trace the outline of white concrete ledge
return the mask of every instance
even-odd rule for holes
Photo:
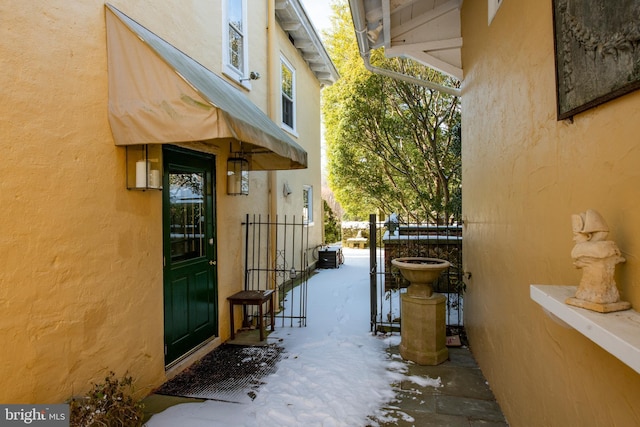
[[[600,313],[568,305],[564,302],[567,298],[575,296],[576,286],[535,285],[530,285],[530,297],[547,311],[584,335],[640,374],[640,313],[630,310],[608,313]]]

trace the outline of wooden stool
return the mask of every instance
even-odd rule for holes
[[[271,331],[274,331],[275,316],[274,313],[274,304],[272,296],[274,292],[273,290],[252,290],[248,291],[241,291],[227,298],[230,304],[230,317],[231,339],[235,339],[234,316],[234,305],[257,305],[259,308],[259,312],[258,325],[260,333],[260,341],[264,341],[263,312],[263,304],[268,301],[271,321]]]

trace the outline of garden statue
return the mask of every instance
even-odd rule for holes
[[[606,240],[609,229],[604,219],[597,211],[590,209],[585,212],[572,216],[572,223],[575,245],[571,253],[575,267],[582,269],[582,276],[575,296],[566,300],[567,304],[603,313],[631,309],[630,303],[622,301],[614,279],[615,268],[616,264],[626,262],[614,241]]]

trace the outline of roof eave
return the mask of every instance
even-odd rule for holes
[[[280,24],[281,28],[293,38],[296,47],[301,53],[302,58],[306,61],[312,71],[318,80],[323,85],[330,85],[336,82],[340,76],[335,66],[331,60],[315,28],[308,17],[304,8],[298,0],[277,0],[275,7],[276,18]]]

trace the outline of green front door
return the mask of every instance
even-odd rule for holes
[[[165,146],[163,157],[165,171],[163,193],[164,296],[165,364],[169,364],[218,333],[216,266],[216,252],[214,196],[214,156],[202,154]]]

